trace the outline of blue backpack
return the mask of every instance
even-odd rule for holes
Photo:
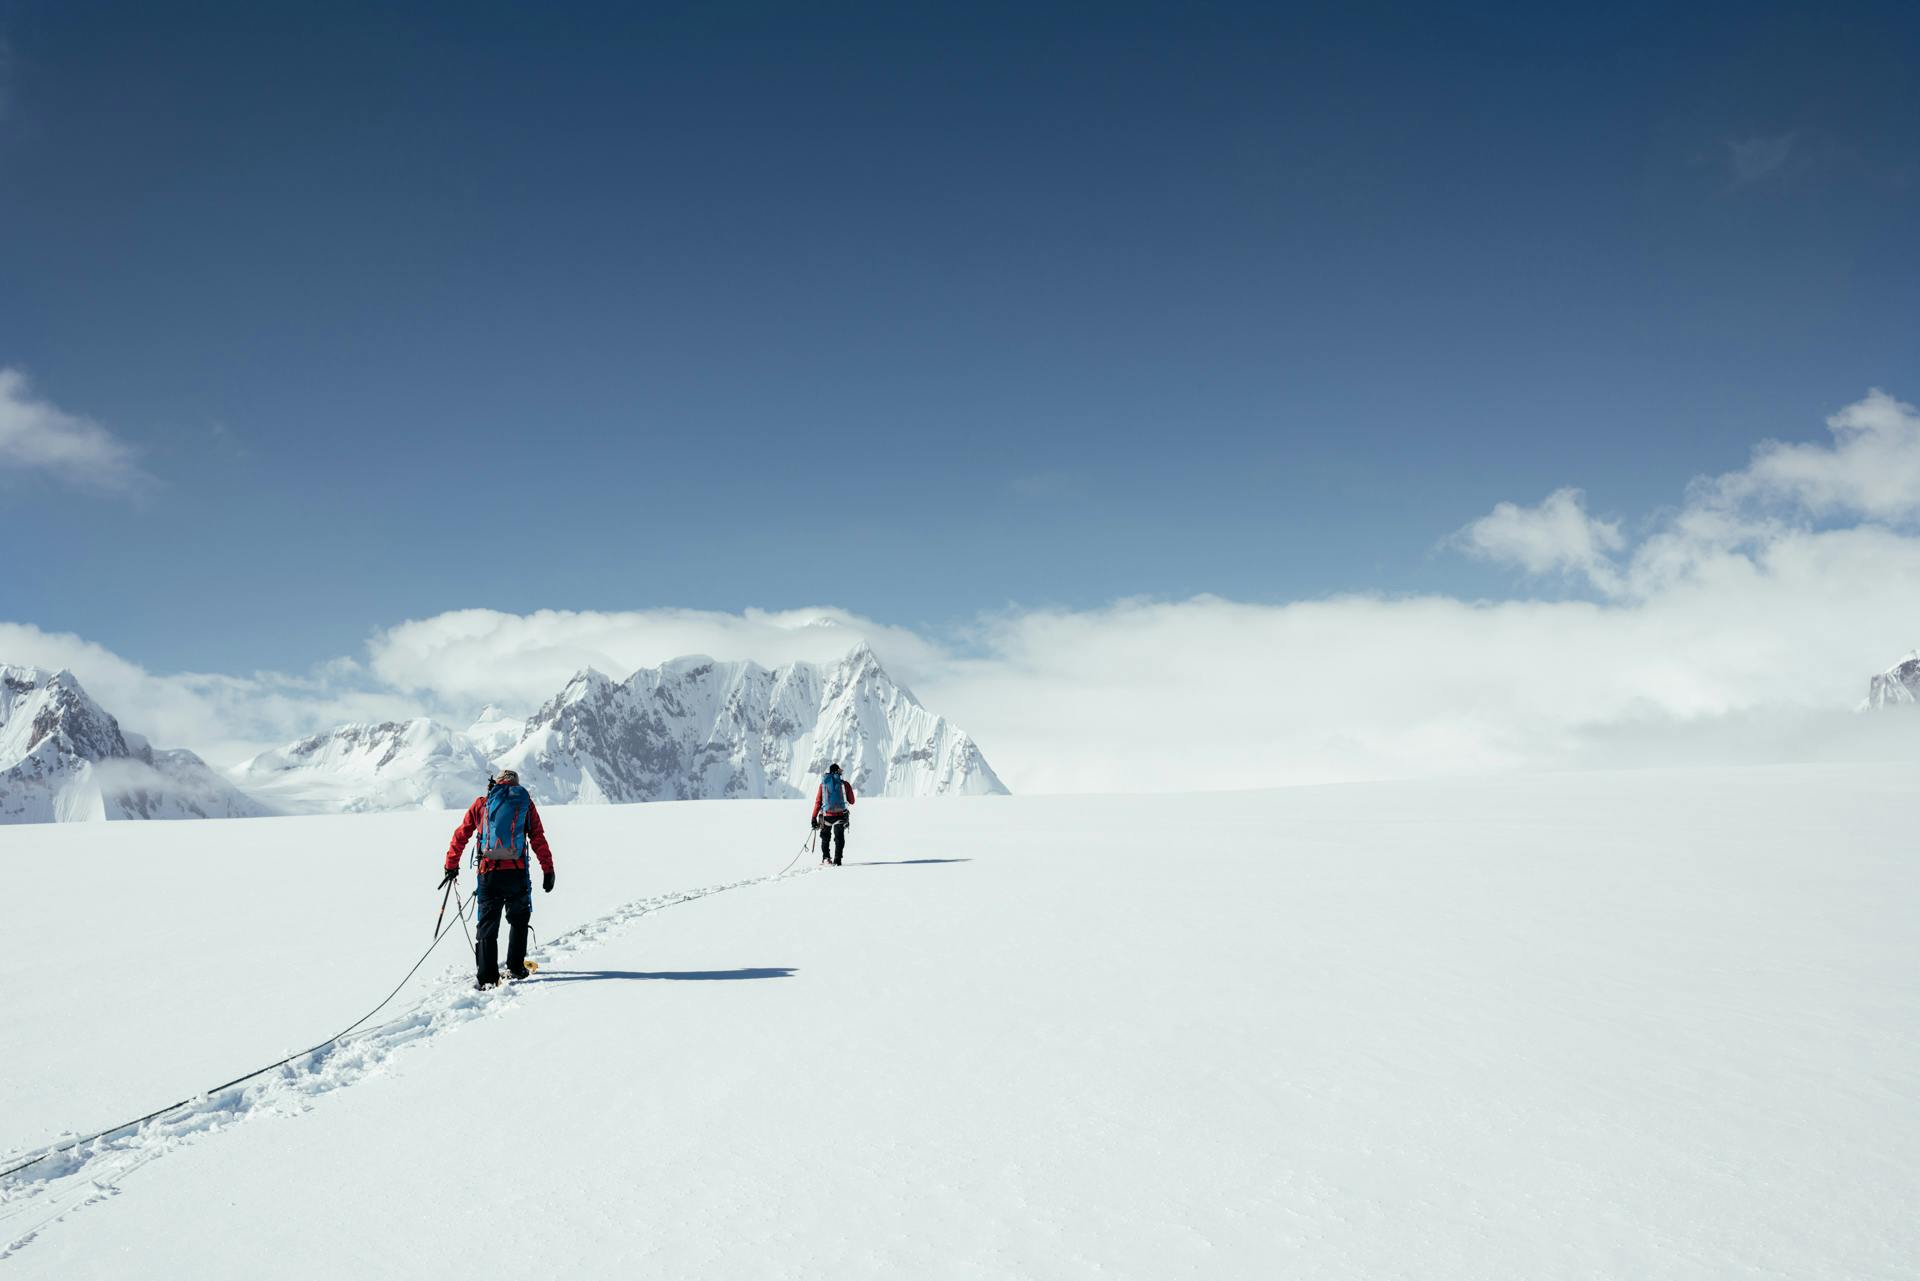
[[[841,775],[829,773],[822,777],[823,799],[821,810],[822,814],[843,812],[847,810],[844,781]]]
[[[479,834],[479,854],[481,858],[500,859],[524,858],[526,849],[526,822],[531,803],[530,794],[517,783],[491,788],[486,799],[486,818]]]

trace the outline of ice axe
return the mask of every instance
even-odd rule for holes
[[[453,880],[449,879],[443,892],[443,900],[436,918],[436,924],[434,928],[434,937],[437,942],[444,918],[445,908],[452,892],[454,884]]]

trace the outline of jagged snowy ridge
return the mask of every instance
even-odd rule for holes
[[[589,668],[524,722],[490,705],[462,732],[428,719],[344,725],[260,754],[220,777],[191,752],[155,750],[89,699],[71,673],[0,667],[0,823],[464,808],[496,767],[513,767],[543,803],[598,803],[685,799],[805,797],[828,765],[838,761],[859,794],[893,797],[1004,794],[1006,789],[969,735],[925,707],[887,674],[870,648],[861,644],[835,665],[793,663],[774,669],[695,656],[639,671],[619,683]]]
[[[835,665],[792,663],[775,669],[696,656],[637,671],[621,682],[588,668],[523,722],[489,705],[463,733],[427,720],[341,727],[258,756],[232,772],[235,782],[287,809],[314,811],[458,808],[478,793],[490,768],[513,767],[541,803],[596,803],[715,798],[790,798],[806,796],[828,764],[840,763],[860,795],[907,796],[1004,794],[1006,790],[971,739],[889,677],[871,649],[861,644]]]
[[[891,796],[1005,794],[1005,788],[967,734],[928,710],[887,674],[872,650],[863,643],[832,667],[796,662],[774,669],[695,656],[636,672],[618,684],[595,670],[584,671],[529,719],[523,739],[501,756],[542,800],[577,802],[804,796],[829,764],[840,763],[858,793]]]

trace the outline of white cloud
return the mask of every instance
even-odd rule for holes
[[[1184,789],[1515,769],[1637,764],[1660,760],[1792,759],[1815,746],[1811,735],[1781,725],[1818,725],[1827,751],[1842,752],[1854,739],[1846,710],[1864,694],[1867,678],[1920,636],[1920,540],[1868,529],[1787,533],[1756,555],[1677,582],[1632,602],[1536,601],[1473,603],[1442,597],[1346,597],[1272,607],[1213,599],[1122,603],[1101,611],[1010,614],[993,627],[986,658],[960,663],[921,690],[928,703],[966,725],[1016,790]]]
[[[132,448],[95,421],[66,412],[45,400],[34,398],[26,375],[16,368],[0,368],[0,467],[43,471],[79,485],[108,490],[126,490],[142,480]]]
[[[1505,502],[1455,535],[1454,542],[1468,553],[1492,561],[1514,564],[1537,576],[1557,572],[1582,574],[1603,591],[1617,590],[1619,577],[1610,555],[1626,546],[1618,523],[1595,519],[1586,512],[1583,491],[1562,487],[1533,508]]]
[[[617,676],[689,652],[775,663],[833,659],[864,637],[928,705],[966,727],[1015,790],[1179,790],[1520,769],[1896,756],[1920,761],[1920,720],[1850,714],[1871,675],[1920,641],[1920,533],[1905,524],[1919,511],[1905,468],[1915,440],[1914,410],[1877,393],[1833,417],[1831,444],[1761,446],[1747,468],[1701,481],[1634,546],[1616,522],[1594,520],[1575,489],[1560,490],[1533,509],[1506,505],[1461,533],[1461,545],[1546,573],[1580,572],[1611,586],[1603,599],[1487,602],[1361,595],[1262,606],[1212,598],[1122,601],[1096,610],[1013,610],[978,620],[959,646],[831,608],[784,611],[455,612],[403,623],[373,637],[364,664],[344,657],[305,676],[155,676],[82,639],[0,624],[0,660],[69,666],[128,727],[228,762],[218,746],[277,742],[341,721],[433,712],[456,723],[487,700],[528,711],[585,664]],[[1857,518],[1815,525],[1813,514]]]
[[[1695,478],[1687,487],[1684,500],[1621,562],[1627,543],[1619,524],[1590,517],[1580,490],[1562,487],[1533,508],[1504,503],[1456,533],[1450,541],[1470,554],[1519,567],[1532,574],[1579,573],[1605,595],[1645,598],[1684,579],[1750,575],[1757,557],[1819,519],[1846,518],[1904,526],[1920,519],[1920,410],[1877,389],[1827,419],[1832,442],[1761,442],[1745,468],[1715,476]]]
[[[783,611],[748,610],[740,614],[680,609],[609,612],[542,611],[524,615],[477,609],[456,611],[400,624],[376,635],[369,644],[371,672],[395,688],[417,692],[459,711],[470,712],[487,702],[500,702],[526,712],[558,691],[580,668],[593,667],[617,678],[682,655],[705,654],[728,660],[751,660],[769,666],[796,660],[832,661],[863,639],[889,654],[907,680],[938,650],[910,630],[878,624],[839,609],[824,607]]]
[[[355,665],[337,661],[307,676],[267,672],[244,676],[192,673],[157,675],[97,644],[68,633],[47,632],[28,624],[0,622],[0,663],[72,670],[88,693],[128,730],[144,734],[158,747],[189,747],[216,764],[232,764],[258,751],[344,721],[387,719],[425,714],[424,705],[416,698],[355,680]]]
[[[1858,515],[1877,520],[1908,523],[1920,515],[1920,411],[1876,388],[1865,398],[1827,419],[1833,444],[1765,442],[1757,448],[1748,468],[1701,485],[1695,502],[1724,507],[1754,500],[1787,504],[1817,516]]]

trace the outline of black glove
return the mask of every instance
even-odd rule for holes
[[[816,831],[819,829],[820,823],[818,817],[816,816],[810,820],[810,828]]]
[[[549,870],[544,873],[543,877],[542,886],[543,892],[552,892],[555,882],[555,873]]]
[[[458,867],[446,869],[442,878],[435,888],[443,888],[455,882],[458,876]]]

